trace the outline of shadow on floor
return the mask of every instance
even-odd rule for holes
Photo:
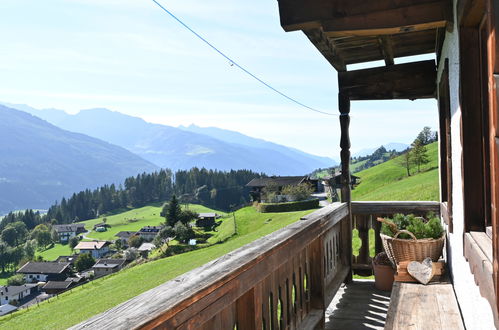
[[[326,314],[326,325],[325,329],[329,330],[346,329],[350,330],[375,329],[383,329],[385,324],[386,316],[390,299],[390,292],[381,291],[374,288],[374,281],[353,281],[352,283],[342,286],[327,309]]]

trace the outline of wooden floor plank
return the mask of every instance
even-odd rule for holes
[[[383,329],[390,298],[390,292],[375,290],[373,281],[353,281],[351,284],[341,286],[326,312],[326,330],[361,329]]]
[[[396,282],[393,287],[391,298],[391,303],[389,307],[386,319],[386,329],[400,330],[404,329],[454,329],[459,330],[464,328],[461,316],[452,285],[448,283],[435,283],[425,286],[420,284]]]

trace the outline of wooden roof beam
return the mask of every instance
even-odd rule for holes
[[[436,66],[433,60],[424,61],[381,67],[351,71],[339,72],[338,75],[340,94],[347,94],[350,100],[375,100],[398,99],[411,99],[434,98],[436,95]]]
[[[451,0],[401,0],[397,1],[383,0],[297,0],[279,0],[281,24],[285,31],[301,30],[321,27],[326,34],[331,37],[354,36],[385,35],[444,27],[452,18]]]
[[[378,38],[381,49],[381,50],[385,59],[385,63],[387,66],[394,65],[394,55],[392,42],[389,36],[381,36]]]

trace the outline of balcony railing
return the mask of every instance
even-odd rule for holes
[[[324,324],[326,309],[342,283],[350,278],[352,267],[351,237],[352,233],[352,217],[362,242],[359,255],[354,258],[353,271],[370,271],[369,240],[368,230],[372,228],[379,233],[376,217],[402,212],[407,213],[425,214],[430,211],[439,212],[440,204],[431,202],[356,202],[351,204],[352,213],[347,203],[336,203],[323,208],[286,227],[144,293],[108,311],[94,317],[73,328],[102,328],[124,329],[138,328],[189,329],[311,329]],[[376,239],[376,251],[382,250],[380,242]]]
[[[381,239],[379,235],[381,227],[380,223],[375,219],[382,217],[392,216],[397,213],[412,213],[418,216],[426,216],[428,212],[432,212],[439,216],[442,203],[436,202],[422,202],[390,201],[370,202],[352,202],[352,225],[353,229],[357,229],[361,244],[358,254],[353,256],[353,263],[352,265],[353,273],[364,276],[372,275],[372,254],[370,254],[370,246],[374,245],[375,255],[383,250]],[[374,231],[374,235],[370,235],[375,239],[371,243],[369,231]]]

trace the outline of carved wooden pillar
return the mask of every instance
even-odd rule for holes
[[[350,141],[349,137],[350,111],[350,100],[348,94],[340,92],[338,96],[340,117],[341,137],[340,141],[342,170],[341,181],[342,185],[341,192],[341,202],[348,203],[349,213],[348,217],[342,224],[342,255],[343,262],[351,269],[346,279],[347,284],[352,280],[352,212],[351,208],[350,179],[349,161],[350,163]]]
[[[350,115],[349,117],[350,109],[350,100],[347,94],[340,92],[339,95],[339,105],[340,117],[341,137],[340,143],[341,151],[341,160],[342,170],[341,181],[342,185],[341,192],[341,202],[351,202],[350,189],[350,172],[349,168],[350,156],[350,142],[349,133]]]

